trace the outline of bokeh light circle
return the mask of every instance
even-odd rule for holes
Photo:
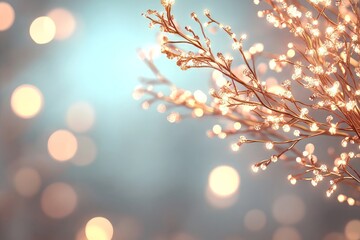
[[[246,213],[244,220],[245,227],[251,231],[258,231],[264,228],[264,227],[266,223],[266,216],[263,211],[262,211],[258,209],[253,209]]]
[[[111,240],[113,236],[113,227],[110,221],[107,219],[103,217],[94,217],[87,222],[85,229],[85,233],[88,240]]]
[[[56,26],[56,28],[55,39],[59,40],[63,40],[68,38],[74,33],[76,26],[76,22],[75,18],[70,11],[67,10],[62,8],[55,8],[46,15],[51,18],[54,22]]]
[[[348,240],[359,240],[360,238],[360,220],[356,219],[355,219],[348,222],[345,227],[345,235]]]
[[[66,119],[67,124],[70,129],[77,132],[85,132],[89,130],[93,125],[95,120],[95,113],[94,109],[89,103],[85,102],[78,102],[70,106],[70,107],[67,112]]]
[[[46,16],[42,16],[37,18],[31,23],[29,31],[31,37],[34,42],[38,44],[45,44],[50,42],[54,39],[56,32],[56,26],[54,22],[51,18]]]
[[[13,92],[11,98],[11,107],[14,113],[18,116],[22,118],[28,119],[33,117],[39,113],[43,106],[43,96],[40,90],[36,87],[32,85],[26,84],[25,84],[18,86]]]
[[[15,173],[13,181],[14,185],[14,186],[19,195],[23,196],[24,197],[31,197],[35,195],[39,190],[41,183],[41,178],[39,174],[36,170],[32,168],[24,167],[25,168],[21,168]]]
[[[305,212],[305,205],[303,201],[298,197],[295,195],[283,195],[278,198],[274,203],[272,211],[273,213],[274,218],[280,223],[285,225],[289,225],[294,224],[299,222],[304,218]]]
[[[221,197],[227,197],[232,195],[238,190],[240,183],[240,177],[237,171],[233,168],[229,166],[219,166],[212,170],[208,178],[210,190],[215,194]]]
[[[44,213],[48,216],[52,218],[59,219],[64,218],[71,214],[75,210],[77,203],[77,195],[74,189],[68,184],[59,182],[60,183],[54,183],[50,185],[43,191],[41,199],[41,207]]]
[[[13,25],[15,18],[15,12],[13,8],[9,3],[5,2],[0,2],[0,31],[4,31],[8,29]]]
[[[74,157],[77,151],[78,145],[77,139],[76,138],[70,131],[64,130],[58,130],[51,134],[51,135],[48,140],[48,151],[51,157],[56,160],[61,161],[65,161],[69,160]]]

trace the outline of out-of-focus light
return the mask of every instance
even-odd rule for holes
[[[40,90],[34,86],[32,85],[25,84],[17,87],[13,92],[11,98],[11,107],[14,113],[18,116],[26,119],[31,118],[38,114],[41,109],[43,105],[43,96]]]
[[[21,196],[26,197],[31,197],[35,195],[39,190],[41,183],[41,179],[39,174],[35,169],[31,168],[21,168],[16,172],[13,180],[14,186],[16,190]]]
[[[70,132],[66,130],[57,130],[49,137],[48,144],[48,151],[52,158],[59,161],[66,161],[71,159],[76,154],[78,146],[78,143],[76,137]]]
[[[95,217],[88,221],[85,228],[85,233],[88,240],[111,240],[113,235],[113,227],[110,221],[107,219],[103,217]]]
[[[335,232],[333,232],[328,234],[322,239],[325,240],[346,240],[346,237],[341,233]]]
[[[61,8],[55,8],[46,15],[51,18],[54,22],[56,26],[56,28],[55,39],[59,40],[63,40],[68,38],[74,33],[76,26],[76,21],[74,17],[71,12],[65,9]]]
[[[50,42],[54,39],[56,31],[56,26],[54,22],[51,18],[46,16],[42,16],[37,18],[31,23],[29,32],[31,37],[35,43],[40,44],[45,44]]]
[[[8,29],[13,25],[15,18],[15,12],[13,8],[9,3],[5,2],[0,2],[0,31],[4,31]]]
[[[263,211],[257,209],[253,209],[246,213],[244,220],[245,227],[251,231],[258,231],[264,228],[264,227],[266,223],[266,217]]]
[[[78,102],[70,106],[70,107],[67,112],[66,120],[68,127],[74,131],[79,132],[85,132],[89,130],[93,125],[95,120],[95,112],[93,108],[89,103],[85,102]]]
[[[44,213],[48,216],[52,218],[59,219],[66,217],[72,213],[75,209],[77,204],[77,195],[73,188],[69,185],[64,183],[55,183],[48,186],[44,191],[41,198],[41,207]]]
[[[289,225],[297,223],[303,219],[305,214],[305,206],[302,200],[298,197],[294,195],[285,195],[278,197],[275,202],[272,210],[274,218],[280,223],[285,225]]]
[[[296,240],[300,240],[302,239],[297,229],[296,229],[292,227],[280,227],[274,232],[272,240],[283,240],[287,239]]]
[[[227,197],[234,194],[238,189],[240,184],[240,177],[236,170],[233,168],[229,166],[219,166],[212,170],[212,171],[209,176],[209,186],[211,191],[215,194],[221,197]]]
[[[75,155],[71,160],[72,163],[79,166],[83,166],[91,164],[95,159],[97,154],[97,148],[94,142],[91,138],[84,136],[79,136],[77,139],[78,143],[78,147],[77,151]]]
[[[346,224],[344,232],[347,239],[350,240],[356,240],[360,239],[360,220],[356,219],[350,221]]]

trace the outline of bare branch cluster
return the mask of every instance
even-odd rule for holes
[[[288,180],[293,184],[300,180],[310,181],[313,186],[326,179],[331,183],[326,193],[330,197],[339,184],[346,186],[343,193],[338,195],[338,200],[353,205],[360,205],[360,176],[359,172],[360,144],[360,111],[359,107],[360,89],[360,4],[358,0],[305,0],[266,0],[267,9],[258,12],[258,17],[263,17],[276,28],[286,29],[293,34],[293,40],[286,45],[285,54],[265,53],[263,44],[258,43],[246,50],[243,46],[247,34],[237,36],[230,27],[214,19],[208,10],[204,11],[204,23],[195,13],[191,13],[191,17],[194,21],[196,30],[189,26],[182,28],[178,25],[172,13],[173,0],[161,0],[164,11],[148,10],[144,16],[150,20],[150,27],[159,26],[161,33],[161,52],[171,59],[183,70],[194,68],[209,68],[213,70],[212,80],[208,95],[199,90],[193,92],[179,88],[163,76],[154,64],[152,58],[140,51],[140,55],[154,73],[155,79],[142,79],[142,86],[134,90],[134,97],[139,98],[146,94],[149,98],[143,102],[143,107],[147,108],[152,104],[160,101],[158,112],[171,111],[167,118],[171,122],[177,122],[188,115],[175,110],[176,106],[191,110],[191,116],[195,118],[211,116],[228,124],[215,124],[208,134],[211,137],[217,136],[223,139],[235,135],[237,140],[231,145],[232,151],[238,151],[241,145],[253,143],[263,144],[266,149],[273,152],[268,158],[253,165],[253,171],[264,170],[271,164],[281,160],[292,161],[301,169],[299,173],[288,176]],[[230,37],[235,56],[214,51],[207,30],[214,26]],[[328,157],[321,159],[315,155],[316,145],[313,140],[325,136],[330,140],[321,145],[335,143],[335,147],[328,151]],[[282,81],[262,79],[267,68],[278,73],[283,71],[282,77],[287,77]],[[239,57],[243,63],[240,67],[234,65],[234,57]],[[266,59],[268,64],[256,62],[261,58]],[[300,150],[298,146],[303,142],[306,149]],[[254,4],[259,4],[260,0],[255,0]]]

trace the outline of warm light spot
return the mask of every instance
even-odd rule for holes
[[[96,145],[92,139],[88,137],[84,136],[79,136],[77,139],[78,144],[78,148],[76,153],[72,160],[71,160],[75,165],[82,166],[88,165],[92,163],[95,159],[97,154],[97,149]]]
[[[35,19],[31,24],[29,32],[31,37],[35,43],[40,44],[45,44],[50,42],[54,39],[56,31],[56,26],[53,20],[50,18],[46,16],[42,16]]]
[[[95,217],[88,221],[85,228],[85,232],[88,239],[89,240],[111,240],[113,235],[113,227],[110,221],[107,219],[103,217]]]
[[[13,25],[15,18],[15,13],[13,8],[9,3],[5,2],[0,2],[0,31],[4,31],[8,29]]]
[[[253,209],[246,213],[244,220],[245,227],[251,231],[258,231],[264,228],[264,227],[266,223],[266,217],[263,211],[257,209]]]
[[[70,107],[67,112],[66,121],[70,129],[77,132],[85,132],[89,130],[93,125],[95,121],[95,112],[93,108],[89,103],[85,102],[78,102],[70,106]]]
[[[359,240],[360,238],[360,220],[356,219],[349,221],[346,225],[344,232],[347,239],[350,240]]]
[[[17,87],[12,94],[11,99],[11,105],[12,109],[16,115],[22,118],[28,119],[33,117],[38,114],[41,109],[43,105],[43,96],[40,90],[34,86],[32,85],[25,84]]]
[[[48,144],[48,150],[50,155],[56,160],[61,161],[65,161],[69,160],[76,154],[78,146],[78,143],[76,137],[70,132],[66,130],[57,130],[49,137]]]
[[[231,207],[233,205],[234,205],[238,198],[238,195],[235,194],[225,197],[220,196],[214,193],[210,188],[211,187],[207,187],[205,193],[205,197],[207,201],[211,206],[216,208],[223,209]]]
[[[59,40],[63,40],[68,38],[74,33],[76,26],[76,21],[72,13],[65,9],[60,8],[56,8],[49,12],[47,15],[49,17],[53,20],[56,26],[56,28],[55,39]]]
[[[41,179],[39,174],[35,169],[31,168],[21,168],[15,173],[14,180],[14,186],[16,190],[21,196],[26,197],[31,197],[35,195],[39,190],[41,183]]]
[[[63,218],[71,214],[74,210],[77,204],[77,195],[73,188],[69,185],[64,183],[55,183],[48,186],[44,191],[41,198],[41,207],[44,213],[49,217],[58,219]]]
[[[212,171],[209,176],[209,186],[211,190],[214,194],[219,196],[222,197],[227,197],[234,194],[238,189],[240,184],[240,179],[239,175],[235,169],[229,166],[219,166],[212,170]]]
[[[272,211],[275,219],[280,223],[286,225],[294,224],[297,223],[303,219],[305,214],[305,206],[302,200],[298,197],[294,195],[284,195],[275,200]]]
[[[296,229],[292,227],[280,227],[274,232],[272,240],[283,240],[287,239],[296,240],[300,240],[302,239],[297,229]]]

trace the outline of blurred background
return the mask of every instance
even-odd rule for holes
[[[111,240],[247,240],[251,239],[296,240],[321,239],[325,240],[360,239],[359,208],[339,204],[335,197],[328,199],[325,195],[326,185],[315,188],[304,182],[292,187],[286,179],[290,171],[286,164],[276,165],[261,173],[252,174],[250,165],[264,157],[258,147],[241,149],[237,154],[230,150],[230,143],[225,140],[209,139],[205,133],[217,122],[210,119],[185,120],[175,125],[168,122],[165,115],[157,113],[155,106],[146,111],[141,109],[141,102],[133,100],[132,93],[141,76],[153,77],[151,72],[136,54],[138,49],[156,49],[157,31],[148,29],[148,21],[140,15],[148,9],[161,9],[160,1],[138,0],[131,1],[67,0],[11,0],[0,2],[0,233],[0,240]],[[214,17],[232,26],[234,31],[248,34],[249,44],[259,41],[264,42],[265,48],[278,53],[282,49],[281,40],[286,34],[269,26],[264,19],[257,19],[258,8],[249,1],[200,1],[178,0],[173,8],[179,22],[188,23],[191,11],[200,13],[206,8],[212,11]],[[205,70],[184,72],[160,55],[155,62],[164,75],[180,85],[192,89],[205,88],[212,73]],[[228,52],[232,44],[223,44],[219,46]]]

